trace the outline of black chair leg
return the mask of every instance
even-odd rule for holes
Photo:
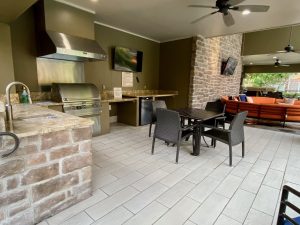
[[[229,145],[229,165],[231,168],[232,164],[232,147],[230,143]]]
[[[177,147],[176,156],[176,163],[178,163],[179,153],[180,147],[180,143],[177,143]]]
[[[191,136],[187,136],[185,139],[185,141],[188,141],[190,137]]]
[[[151,154],[153,155],[154,153],[154,149],[155,141],[155,137],[153,137],[152,146]]]
[[[244,159],[245,151],[245,141],[243,141],[242,144],[242,156]]]
[[[152,124],[153,123],[150,123],[149,132],[149,137],[151,137]]]

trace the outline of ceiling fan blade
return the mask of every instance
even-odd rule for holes
[[[202,8],[212,8],[213,9],[217,7],[213,6],[201,5],[188,5],[188,7]]]
[[[212,15],[218,12],[219,11],[216,11],[211,13],[196,19],[191,22],[191,24],[194,24],[200,21],[201,20],[202,20],[210,16],[211,15]]]
[[[231,13],[226,14],[228,15],[223,14],[223,20],[226,26],[230,27],[231,26],[235,24],[235,22]]]
[[[232,9],[236,11],[240,11],[249,10],[252,12],[267,12],[269,10],[270,6],[264,5],[237,5],[239,6],[235,6],[229,9]]]
[[[246,0],[229,0],[228,4],[232,6],[238,5],[239,4],[245,1]]]

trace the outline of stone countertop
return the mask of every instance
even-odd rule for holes
[[[13,119],[12,123],[8,124],[6,130],[15,133],[19,138],[29,136],[48,133],[52,132],[57,131],[65,130],[73,128],[87,127],[93,125],[93,121],[88,119],[82,118],[52,110],[45,107],[38,106],[33,104],[14,104],[13,107]]]
[[[164,97],[175,96],[179,94],[177,93],[134,93],[130,94],[123,94],[124,97],[133,97],[137,98],[142,97]]]
[[[32,103],[39,106],[49,107],[47,106],[61,106],[64,104],[60,102],[46,101],[36,101]]]
[[[113,98],[105,98],[101,99],[101,102],[107,102],[112,103],[116,102],[114,103],[121,102],[135,101],[139,100],[136,98],[132,98],[132,97],[130,98],[115,99]]]

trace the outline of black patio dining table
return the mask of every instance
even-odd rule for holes
[[[194,123],[198,126],[195,126],[193,142],[193,151],[192,155],[197,156],[200,154],[200,147],[201,133],[200,124],[208,120],[216,118],[222,116],[224,116],[224,113],[215,112],[202,109],[192,108],[181,108],[183,109],[178,109],[176,110],[182,118],[188,119],[190,120],[194,120]]]

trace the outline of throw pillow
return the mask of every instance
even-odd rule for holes
[[[243,102],[247,102],[247,98],[245,94],[240,94],[239,96],[239,100]]]
[[[284,101],[284,103],[292,105],[294,105],[295,99],[289,98],[285,98]]]
[[[255,103],[254,102],[252,97],[248,97],[247,95],[246,99],[247,97],[247,102],[251,103]]]

